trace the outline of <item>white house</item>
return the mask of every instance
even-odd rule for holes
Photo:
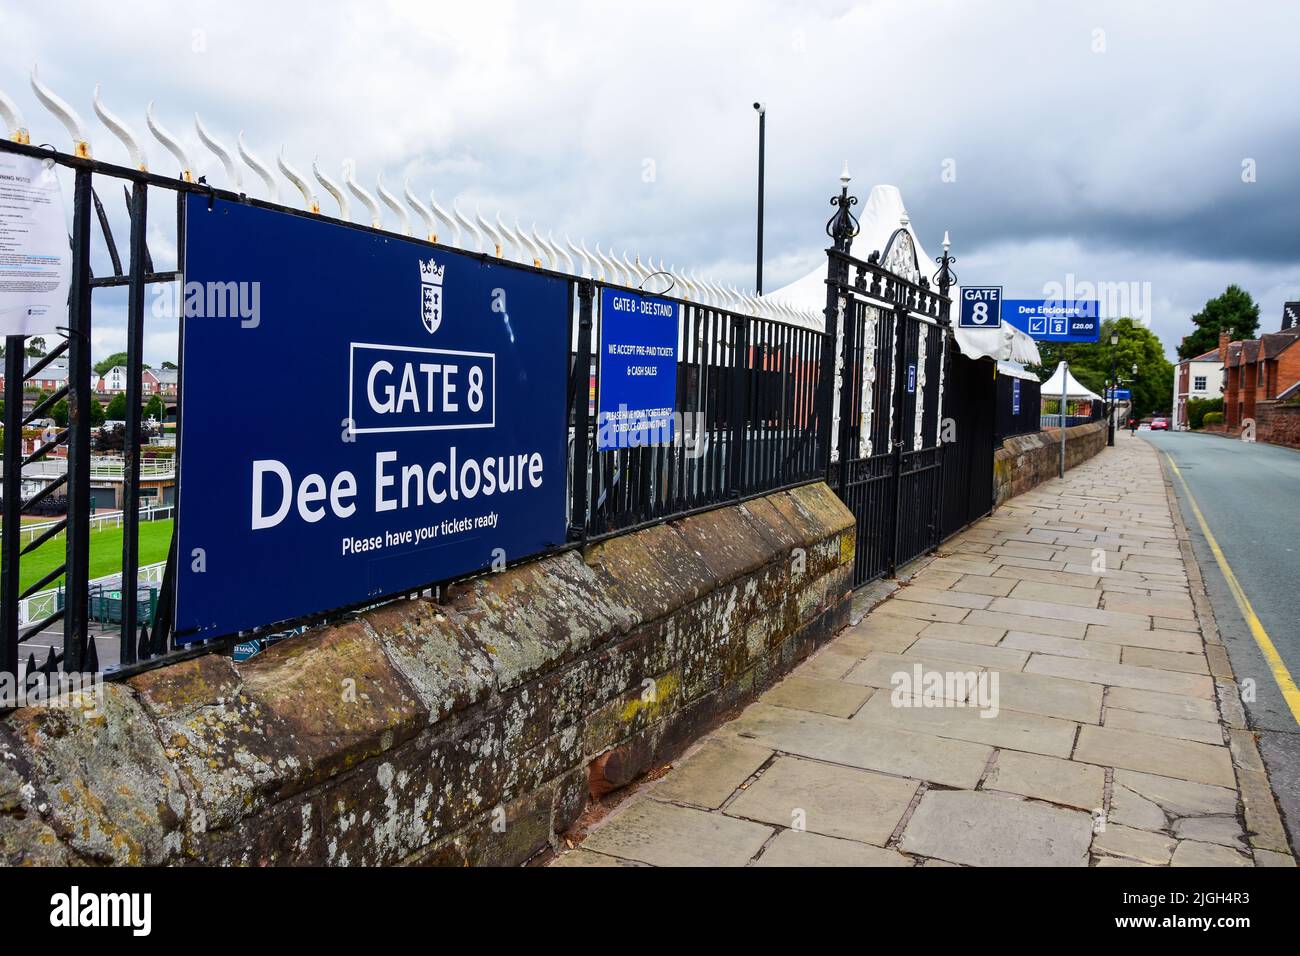
[[[1174,389],[1171,427],[1177,430],[1185,430],[1189,428],[1186,406],[1188,399],[1210,399],[1223,397],[1223,366],[1220,352],[1216,349],[1179,362],[1174,379]]]

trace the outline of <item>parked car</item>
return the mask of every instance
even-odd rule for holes
[[[1167,419],[1160,417],[1156,417],[1152,419],[1151,426],[1151,430],[1168,430],[1169,427]]]

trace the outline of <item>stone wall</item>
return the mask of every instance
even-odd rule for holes
[[[589,799],[621,786],[667,760],[794,665],[847,622],[854,546],[853,517],[825,485],[817,484],[671,522],[469,581],[444,604],[404,600],[280,643],[241,665],[213,653],[105,686],[91,707],[28,707],[0,722],[0,863],[237,864],[518,864],[539,853],[574,823]]]
[[[1256,405],[1256,429],[1255,436],[1257,441],[1300,448],[1300,405],[1270,401],[1259,401]]]
[[[1009,438],[995,451],[994,460],[995,484],[995,507],[1010,498],[1030,490],[1043,482],[1058,477],[1060,458],[1060,429],[1049,429],[1043,431]],[[1102,421],[1073,426],[1066,430],[1066,466],[1067,470],[1099,453],[1106,445],[1106,423]],[[1124,433],[1117,433],[1117,441],[1133,437]]]

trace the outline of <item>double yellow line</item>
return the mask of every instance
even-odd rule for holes
[[[1192,510],[1240,610],[1296,722],[1300,726],[1300,690],[1258,617],[1212,532],[1182,473],[1168,452],[1163,452],[1170,467],[1181,483]]]

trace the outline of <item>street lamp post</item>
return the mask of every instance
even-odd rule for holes
[[[764,197],[765,134],[765,105],[756,101],[752,107],[758,112],[759,120],[758,183],[757,224],[756,288],[757,294],[761,296],[763,284],[762,274],[763,266]]]
[[[1117,331],[1112,330],[1110,337],[1111,353],[1111,388],[1106,405],[1108,416],[1108,432],[1107,445],[1113,447],[1115,443],[1115,415],[1118,388],[1116,362],[1117,357],[1116,350],[1119,340],[1119,336]]]

